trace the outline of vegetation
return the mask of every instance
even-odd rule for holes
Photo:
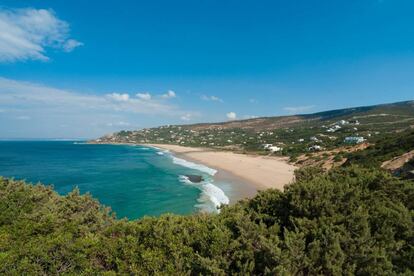
[[[186,146],[192,146],[261,154],[270,154],[264,149],[263,144],[272,144],[284,149],[273,154],[288,156],[295,160],[301,155],[316,150],[330,150],[350,145],[344,141],[346,137],[364,137],[370,144],[385,136],[409,128],[414,122],[414,101],[391,104],[329,111],[314,114],[276,117],[258,118],[253,119],[212,124],[200,124],[176,126],[176,125],[132,131],[123,131],[106,136],[93,141],[99,143],[149,143],[176,144]]]
[[[266,275],[337,275],[341,274],[376,275],[414,274],[414,182],[400,180],[379,169],[350,166],[322,173],[316,168],[308,168],[297,172],[297,181],[286,188],[284,192],[273,190],[263,191],[254,198],[223,209],[219,215],[197,214],[188,216],[164,215],[158,218],[148,217],[135,221],[117,220],[111,212],[87,195],[82,195],[76,190],[65,196],[59,196],[51,188],[40,185],[28,185],[23,182],[0,178],[0,274],[23,275],[62,274],[88,274],[111,275],[120,274],[199,275],[249,274]]]
[[[381,163],[408,152],[414,149],[414,130],[410,130],[403,133],[399,133],[398,135],[392,134],[387,135],[378,140],[372,145],[366,149],[362,151],[353,152],[347,155],[347,161],[346,165],[357,164],[361,166],[366,166],[377,167],[381,166]]]
[[[285,191],[269,190],[261,192],[253,199],[242,201],[232,206],[224,206],[219,215],[201,214],[186,216],[167,214],[160,217],[146,217],[136,221],[118,220],[113,213],[88,195],[80,195],[77,189],[65,196],[57,195],[50,186],[34,185],[0,177],[0,274],[19,275],[79,274],[90,275],[224,275],[229,274],[250,275],[414,275],[414,181],[401,179],[413,177],[414,159],[405,161],[395,177],[379,167],[383,162],[414,150],[414,130],[409,130],[414,120],[413,101],[394,104],[332,111],[308,115],[266,118],[216,124],[181,126],[171,126],[135,131],[124,131],[96,140],[97,143],[169,143],[187,146],[200,146],[267,154],[261,145],[268,143],[282,147],[280,154],[287,155],[298,162],[304,162],[304,157],[319,163],[336,162],[341,165],[327,172],[322,167],[310,166],[296,171],[296,182],[288,186]],[[350,136],[368,136],[369,148],[353,151],[344,146],[344,138]],[[314,152],[309,149],[316,145],[331,151]],[[327,131],[341,125],[334,132]]]

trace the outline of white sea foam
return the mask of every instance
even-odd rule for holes
[[[153,148],[159,151],[156,151],[156,154],[161,156],[166,155],[167,155],[171,152],[169,150],[165,150],[157,148]]]
[[[228,205],[229,203],[229,199],[221,189],[211,183],[206,183],[202,185],[203,191],[204,194],[208,196],[210,200],[215,206],[217,208],[224,204],[224,205]]]
[[[181,175],[179,177],[180,182],[191,185],[196,184],[192,182],[191,182],[187,176]]]
[[[174,163],[178,165],[179,165],[193,169],[206,173],[212,176],[214,176],[217,172],[217,170],[213,169],[201,164],[197,164],[183,159],[172,156],[173,162]]]
[[[150,149],[154,149],[160,151],[164,151],[164,150],[158,147],[151,145],[145,145],[145,148]]]
[[[187,176],[180,175],[179,180],[183,183],[190,185],[193,185],[199,188],[202,192],[201,197],[197,200],[202,204],[196,205],[205,211],[211,212],[211,211],[215,212],[219,212],[218,208],[222,205],[229,205],[229,199],[221,189],[208,181],[204,181],[199,183],[195,183],[191,182]]]
[[[225,205],[229,204],[229,199],[223,191],[212,183],[213,179],[207,179],[199,183],[195,183],[191,182],[187,176],[181,175],[179,177],[180,182],[189,185],[193,185],[201,190],[201,194],[198,200],[201,203],[195,206],[198,207],[204,211],[211,212],[218,212],[221,205]],[[165,155],[171,157],[173,163],[181,166],[200,171],[201,172],[213,176],[217,173],[217,170],[208,167],[204,165],[188,161],[174,156],[170,154],[169,150],[164,150],[157,148],[157,155]]]

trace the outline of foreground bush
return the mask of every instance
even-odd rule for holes
[[[262,192],[254,198],[223,209],[219,215],[200,214],[188,216],[165,215],[158,218],[145,218],[136,221],[116,220],[109,211],[87,195],[80,195],[77,190],[65,196],[59,196],[50,188],[40,185],[31,186],[19,181],[0,179],[0,274],[104,274],[163,274],[167,275],[188,274],[218,275],[231,274],[333,275],[344,274],[375,275],[414,274],[414,182],[398,180],[382,171],[352,167],[339,169],[323,175],[312,171],[298,173],[298,180],[283,192],[272,190]]]

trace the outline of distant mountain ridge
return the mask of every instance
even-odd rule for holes
[[[196,128],[201,127],[210,126],[231,127],[229,128],[238,127],[255,127],[260,128],[263,124],[263,128],[276,126],[274,124],[280,123],[277,125],[282,126],[298,123],[305,121],[324,120],[338,119],[338,120],[358,115],[369,114],[377,112],[387,112],[393,114],[414,116],[414,100],[410,101],[407,101],[385,104],[338,109],[307,114],[302,114],[278,116],[262,117],[241,120],[213,123],[202,123],[185,125],[183,126]]]

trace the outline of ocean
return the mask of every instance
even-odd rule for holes
[[[76,187],[83,193],[89,193],[103,204],[111,208],[116,214],[118,218],[136,219],[145,216],[157,216],[165,213],[188,214],[201,211],[212,212],[217,212],[217,205],[229,203],[229,199],[227,193],[231,192],[231,184],[216,182],[213,177],[216,171],[203,165],[194,163],[178,158],[167,151],[151,147],[127,145],[99,145],[89,144],[73,141],[0,141],[0,176],[22,179],[34,184],[40,182],[47,185],[52,185],[59,194],[65,195]],[[202,175],[203,181],[199,183],[192,183],[186,175]]]

